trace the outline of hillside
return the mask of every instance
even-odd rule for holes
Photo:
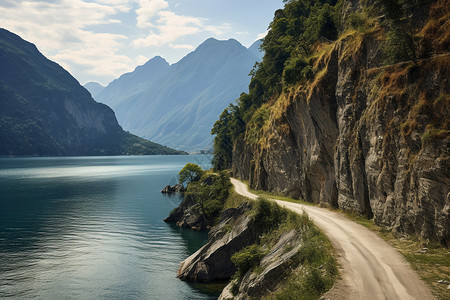
[[[231,168],[234,176],[248,180],[252,188],[273,191],[319,204],[358,213],[374,220],[377,225],[391,229],[399,235],[414,235],[450,246],[450,205],[448,195],[449,177],[450,103],[448,78],[450,74],[449,37],[449,8],[446,1],[350,1],[320,1],[314,7],[303,1],[288,1],[284,9],[277,11],[262,46],[266,52],[263,61],[253,75],[248,94],[241,95],[235,106],[224,111],[214,126],[214,165],[217,170]]]
[[[143,139],[123,131],[119,125],[112,110],[105,105],[95,102],[88,91],[84,88],[65,70],[57,64],[44,57],[37,49],[35,45],[25,41],[18,36],[4,29],[0,29],[0,155],[107,155],[130,154],[179,154],[179,152]]]
[[[258,58],[253,52],[243,46],[237,40],[220,41],[210,38],[196,49],[178,62],[170,66],[160,57],[154,58],[133,72],[123,75],[108,85],[102,93],[97,96],[96,100],[110,105],[115,112],[119,122],[124,128],[137,134],[168,146],[189,151],[202,149],[211,146],[212,138],[210,134],[210,130],[218,114],[234,99],[247,89],[250,79],[248,75]]]

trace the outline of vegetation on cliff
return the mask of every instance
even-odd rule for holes
[[[312,66],[313,45],[321,39],[330,40],[335,40],[340,30],[342,5],[344,1],[331,0],[305,1],[286,0],[284,9],[277,10],[261,46],[265,53],[262,63],[257,63],[251,73],[252,77],[249,87],[249,93],[242,93],[236,104],[231,104],[221,115],[219,120],[215,123],[211,133],[216,135],[214,142],[214,152],[213,165],[215,169],[226,169],[231,168],[232,145],[234,141],[247,136],[257,135],[268,116],[267,111],[257,110],[264,104],[271,103],[285,88],[300,81],[310,79],[313,75]]]
[[[217,222],[217,219],[225,204],[231,192],[231,184],[228,172],[224,171],[214,173],[202,170],[199,165],[188,163],[179,173],[179,181],[181,184],[187,182],[187,188],[184,194],[184,199],[180,206],[174,209],[165,220],[167,222],[173,222],[182,227],[198,229],[208,229]]]
[[[266,52],[262,63],[256,66],[248,94],[244,94],[224,111],[211,131],[215,134],[213,166],[217,169],[232,169],[233,175],[249,181],[251,188],[269,190],[312,202],[356,212],[374,220],[376,224],[389,228],[400,234],[410,234],[436,241],[447,247],[450,242],[449,212],[446,191],[448,179],[450,129],[448,119],[450,104],[448,78],[450,62],[448,52],[450,41],[450,10],[445,0],[436,0],[431,2],[386,0],[382,1],[323,2],[289,1],[283,10],[277,12],[262,47]],[[312,30],[307,24],[314,24],[314,28],[336,29],[337,35],[306,35]],[[300,31],[277,30],[277,24],[291,24],[291,19],[302,23]],[[276,56],[279,47],[285,49],[286,56]]]

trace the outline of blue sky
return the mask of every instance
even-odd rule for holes
[[[283,7],[282,0],[0,0],[0,26],[13,32],[36,45],[43,54],[63,66],[83,84],[89,81],[96,81],[105,85],[122,74],[131,71],[137,66],[157,55],[164,57],[170,63],[174,63],[193,50],[206,39],[210,37],[221,39],[235,38],[248,48],[257,38],[264,35],[276,9]]]

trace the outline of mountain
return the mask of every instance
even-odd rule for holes
[[[88,91],[80,85],[76,79],[60,66],[44,57],[33,44],[23,40],[18,36],[4,29],[0,29],[0,155],[106,155],[129,154],[178,154],[179,152],[143,139],[122,130],[115,117],[114,113],[108,106],[94,101]]]
[[[91,93],[92,98],[94,98],[101,92],[102,92],[105,87],[100,84],[96,82],[89,82],[82,86],[85,88]]]
[[[233,39],[222,41],[211,38],[202,43],[198,48],[176,63],[168,67],[161,58],[154,58],[144,65],[137,68],[134,72],[123,75],[106,87],[104,91],[97,96],[96,100],[110,105],[114,110],[121,125],[127,130],[133,131],[139,135],[169,146],[188,151],[202,149],[211,145],[212,139],[210,131],[218,114],[239,96],[241,92],[247,90],[250,79],[248,75],[255,63],[259,58],[237,41]]]
[[[113,80],[101,93],[94,97],[95,100],[107,104],[115,110],[116,107],[129,99],[132,101],[133,97],[141,93],[152,83],[166,73],[169,69],[169,64],[166,60],[159,56],[153,58],[141,66],[136,67],[134,71],[122,75],[117,79]]]
[[[440,243],[447,248],[450,244],[450,206],[448,189],[450,181],[450,94],[449,11],[447,1],[414,1],[414,5],[392,6],[380,1],[367,16],[359,15],[372,1],[351,1],[343,13],[341,5],[329,6],[329,2],[317,2],[291,1],[285,4],[285,8],[277,12],[263,43],[266,53],[250,84],[259,88],[241,96],[235,107],[222,113],[214,129],[215,133],[213,166],[217,169],[231,169],[233,176],[247,181],[254,190],[268,190],[322,205],[360,214],[401,236],[409,235]],[[346,15],[345,23],[335,23],[328,14]],[[280,30],[280,24],[295,24],[291,30]],[[358,14],[358,23],[351,18]]]
[[[262,60],[264,55],[264,51],[260,48],[262,44],[262,40],[258,40],[256,41],[247,49],[251,52],[261,60]]]

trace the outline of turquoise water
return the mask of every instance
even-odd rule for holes
[[[140,156],[136,157],[80,157],[58,158],[0,158],[0,298],[28,299],[214,299],[218,295],[176,279],[176,273],[180,262],[194,252],[206,242],[207,234],[184,230],[167,224],[162,221],[180,201],[180,196],[164,196],[159,191],[167,184],[174,184],[179,170],[189,161],[208,168],[210,158],[205,156]]]

